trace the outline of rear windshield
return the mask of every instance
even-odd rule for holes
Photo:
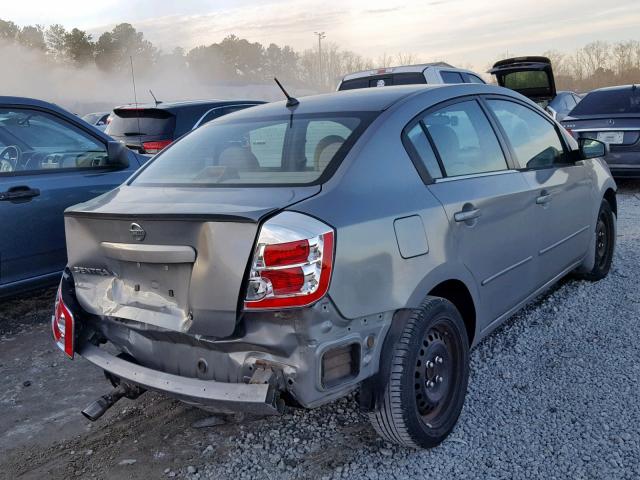
[[[172,140],[175,127],[175,119],[174,115],[164,110],[158,109],[115,109],[111,121],[105,132],[110,135],[117,136],[163,135]]]
[[[623,89],[596,91],[586,95],[570,113],[570,115],[631,114],[636,114],[640,113],[640,89],[630,87]]]
[[[515,90],[538,89],[542,88],[546,89],[550,87],[549,83],[549,79],[545,71],[521,71],[519,72],[515,72],[504,75],[504,87]]]
[[[340,85],[339,90],[347,90],[374,87],[379,87],[396,85],[425,84],[427,82],[423,73],[420,72],[416,73],[404,73],[370,76],[343,81]]]
[[[193,185],[222,186],[261,185],[302,185],[316,183],[329,176],[373,118],[373,112],[346,112],[308,115],[290,115],[265,118],[221,119],[207,124],[193,131],[159,155],[134,179],[133,184],[149,186],[156,185],[172,185],[176,186]]]

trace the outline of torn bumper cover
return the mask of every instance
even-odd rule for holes
[[[283,411],[276,386],[268,381],[269,375],[266,383],[227,383],[210,380],[203,380],[171,374],[141,366],[118,357],[90,343],[85,343],[76,352],[90,362],[114,376],[126,382],[141,386],[147,389],[168,394],[188,403],[192,403],[205,407],[211,407],[218,411],[223,411],[235,412],[240,411],[260,415],[277,415]]]

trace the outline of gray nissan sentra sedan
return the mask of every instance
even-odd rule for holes
[[[52,323],[56,343],[70,357],[78,354],[104,371],[115,389],[86,408],[83,414],[94,421],[123,395],[133,399],[149,388],[216,412],[281,413],[287,405],[314,408],[360,388],[359,402],[382,437],[405,446],[434,447],[453,429],[462,408],[469,374],[469,349],[531,299],[570,272],[592,281],[605,277],[610,269],[616,234],[616,186],[601,158],[607,151],[604,144],[589,138],[578,143],[535,104],[511,90],[479,84],[393,87],[332,93],[260,106],[222,118],[194,131],[162,152],[118,189],[65,211],[69,263],[61,282]]]

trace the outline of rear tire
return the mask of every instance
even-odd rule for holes
[[[441,443],[453,429],[461,412],[467,389],[469,370],[469,342],[463,319],[454,305],[446,299],[435,297],[427,297],[420,307],[411,314],[389,357],[390,365],[381,368],[381,372],[391,372],[383,379],[386,384],[384,392],[378,405],[369,415],[369,419],[379,435],[390,442],[409,447],[420,448],[432,448]]]
[[[608,275],[612,263],[615,246],[615,216],[608,201],[603,198],[600,208],[594,234],[595,236],[595,258],[594,265],[591,271],[578,273],[578,278],[590,281],[597,281],[603,279]]]

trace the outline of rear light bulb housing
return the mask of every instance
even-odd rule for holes
[[[302,307],[313,304],[324,296],[328,290],[333,265],[334,249],[334,229],[316,219],[297,212],[283,212],[268,220],[261,228],[252,260],[246,296],[244,304],[246,310],[257,310]]]
[[[144,151],[148,154],[156,154],[171,144],[173,140],[159,140],[157,141],[153,141],[143,142],[143,147]]]
[[[74,344],[75,328],[73,315],[69,309],[65,304],[62,298],[61,288],[59,286],[55,303],[54,314],[52,317],[52,331],[55,343],[69,358],[73,359],[74,355]]]

